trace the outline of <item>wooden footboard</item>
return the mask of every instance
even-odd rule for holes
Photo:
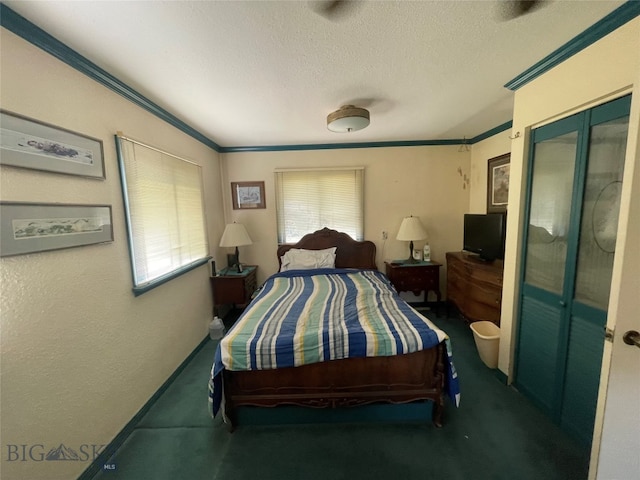
[[[433,348],[413,353],[388,357],[372,357],[335,360],[297,367],[257,371],[224,371],[225,412],[232,430],[236,423],[235,409],[240,406],[274,407],[280,405],[293,405],[317,408],[331,408],[379,403],[401,404],[421,400],[432,400],[434,405],[432,421],[437,427],[441,427],[444,404],[444,356],[447,350],[440,344]]]

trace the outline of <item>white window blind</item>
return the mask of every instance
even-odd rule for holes
[[[202,175],[200,166],[156,149],[118,136],[120,165],[127,218],[134,284],[134,291],[139,287],[146,291],[150,287],[159,284],[193,266],[203,263],[208,257],[208,242],[203,200]]]
[[[364,179],[364,167],[344,169],[284,170],[275,172],[276,182],[278,237],[279,244],[294,243],[301,239],[304,235],[325,227],[346,233],[356,240],[363,240],[364,225]]]

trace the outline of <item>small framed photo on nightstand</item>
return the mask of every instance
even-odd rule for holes
[[[421,249],[415,248],[413,250],[413,256],[414,260],[421,261],[423,260],[423,253]]]

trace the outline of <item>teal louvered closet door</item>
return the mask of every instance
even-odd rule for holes
[[[594,423],[614,254],[630,107],[630,95],[533,130],[528,173],[529,181],[526,204],[526,222],[524,240],[524,266],[522,275],[515,376],[515,386],[547,413],[567,431],[586,445],[590,445]]]

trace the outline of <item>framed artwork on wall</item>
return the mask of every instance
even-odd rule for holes
[[[265,190],[264,181],[257,181],[253,182],[231,182],[232,195],[233,209],[262,209],[266,208],[265,195]]]
[[[8,202],[0,202],[0,253],[1,257],[69,248],[113,241],[111,205],[48,204]]]
[[[510,154],[505,154],[488,160],[488,175],[487,198],[487,213],[503,213],[507,212],[509,187],[510,163]]]
[[[10,112],[0,110],[0,163],[4,165],[100,179],[105,179],[103,146],[102,141],[74,132],[41,122]]]

